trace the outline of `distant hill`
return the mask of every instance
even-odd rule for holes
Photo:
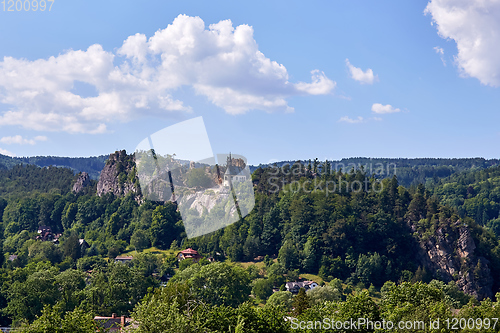
[[[328,160],[333,170],[349,171],[353,168],[362,168],[370,174],[378,174],[381,178],[392,177],[395,172],[400,184],[406,186],[415,186],[419,184],[436,185],[442,179],[449,177],[454,174],[466,171],[479,171],[493,166],[500,165],[500,159],[468,158],[378,158],[354,157],[337,160]],[[0,169],[11,169],[14,165],[25,164],[30,164],[42,167],[52,166],[70,168],[74,173],[87,172],[92,179],[97,180],[109,155],[104,155],[93,157],[59,157],[55,156],[11,157],[0,154]],[[296,161],[281,161],[276,163],[262,164],[256,166],[248,165],[252,174],[257,169],[275,165],[281,167],[287,164],[291,165]],[[319,170],[321,170],[324,161],[317,160]],[[309,160],[302,160],[302,164],[308,165]],[[384,171],[380,175],[381,165]],[[314,165],[314,160],[310,160],[311,165]]]
[[[439,183],[439,180],[460,172],[467,171],[483,170],[492,166],[500,165],[500,159],[468,158],[379,158],[354,157],[338,160],[329,160],[332,169],[337,170],[342,169],[343,172],[349,172],[352,168],[359,169],[362,167],[368,174],[374,174],[379,176],[379,178],[391,177],[395,174],[397,176],[399,184],[406,186],[415,186],[421,183],[431,185]],[[280,168],[285,165],[293,165],[294,161],[281,161],[276,163],[264,164],[249,167],[252,173],[258,168],[263,168],[275,165]],[[315,160],[302,160],[301,162],[307,166],[310,162],[313,169]],[[318,170],[321,172],[324,161],[316,160],[318,164]]]
[[[98,179],[101,171],[103,168],[108,157],[108,155],[104,155],[93,157],[69,157],[47,156],[23,157],[11,157],[0,154],[0,170],[5,169],[10,169],[16,165],[25,164],[35,165],[41,167],[47,167],[51,166],[69,168],[75,173],[82,172],[87,172],[92,179]]]

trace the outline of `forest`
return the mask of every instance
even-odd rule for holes
[[[171,202],[151,202],[132,193],[121,195],[110,193],[97,195],[97,181],[93,179],[85,190],[76,193],[71,190],[79,174],[68,168],[15,164],[0,170],[1,273],[0,316],[1,325],[15,327],[24,332],[96,332],[94,317],[116,315],[134,319],[129,329],[134,332],[326,332],[328,324],[362,318],[377,323],[389,320],[397,326],[391,329],[376,326],[350,327],[343,331],[406,331],[397,327],[398,322],[424,323],[423,331],[499,331],[494,318],[499,318],[498,293],[500,288],[499,195],[500,168],[491,160],[403,161],[395,174],[376,175],[361,168],[345,170],[334,168],[334,162],[315,160],[256,167],[252,174],[256,202],[253,211],[238,222],[207,235],[188,239],[177,206]],[[286,283],[306,279],[317,280],[319,287],[294,294],[286,290]],[[190,259],[179,261],[174,254],[186,248],[196,249],[204,258],[196,263]],[[331,193],[316,188],[320,181],[350,184]],[[133,169],[115,174],[121,181],[135,183]],[[132,253],[134,258],[128,263],[115,262],[117,256]],[[50,230],[50,241],[41,237],[40,229]],[[352,184],[378,184],[370,190]],[[439,319],[440,326],[437,330],[429,323]],[[428,256],[446,251],[446,255]]]

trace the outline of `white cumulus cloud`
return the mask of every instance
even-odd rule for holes
[[[37,141],[47,141],[47,137],[45,136],[37,136],[32,139],[28,139],[24,138],[20,135],[15,135],[17,136],[9,136],[0,138],[0,143],[9,144],[17,144],[24,145],[26,144],[35,145]]]
[[[454,40],[457,46],[458,53],[455,57],[455,61],[459,68],[462,75],[477,78],[482,84],[500,87],[500,0],[431,0],[427,5],[424,13],[432,15],[432,22],[436,24],[438,33],[442,38]]]
[[[376,113],[379,114],[396,113],[402,111],[398,108],[395,108],[392,106],[388,104],[387,105],[383,105],[379,103],[374,103],[372,106],[371,110]]]
[[[360,68],[358,68],[354,66],[350,63],[348,59],[346,59],[346,64],[349,70],[351,77],[352,78],[362,84],[372,84],[376,81],[378,81],[378,76],[374,74],[372,69],[368,69],[364,71]]]
[[[175,90],[183,86],[192,87],[197,94],[205,96],[209,101],[234,115],[256,109],[267,111],[293,111],[286,100],[291,96],[330,94],[337,84],[319,70],[311,71],[311,82],[289,82],[289,75],[285,66],[269,59],[260,51],[253,35],[253,28],[245,24],[234,27],[230,19],[206,26],[202,18],[179,15],[167,28],[159,30],[151,37],[139,33],[128,37],[116,52],[105,51],[99,44],[92,45],[86,50],[71,50],[47,59],[30,60],[5,57],[0,62],[0,102],[11,108],[0,114],[0,125],[15,125],[35,130],[64,131],[72,133],[101,133],[106,131],[109,123],[120,121],[128,121],[144,115],[167,116],[173,113],[191,112],[190,106],[173,96]],[[94,87],[98,95],[87,97],[81,96],[74,88],[79,81]]]
[[[4,149],[0,148],[0,154],[12,157],[16,157],[17,156],[13,153]]]

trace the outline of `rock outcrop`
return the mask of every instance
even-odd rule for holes
[[[459,220],[454,223],[448,220],[445,224],[438,227],[433,235],[428,235],[425,237],[418,233],[414,223],[407,221],[410,227],[418,239],[419,249],[417,256],[418,261],[431,272],[438,276],[444,281],[448,282],[453,280],[461,290],[468,294],[472,295],[481,300],[488,297],[493,298],[493,280],[489,265],[489,261],[485,258],[476,254],[476,246],[470,228],[464,224]]]
[[[73,189],[72,189],[74,193],[78,193],[84,190],[84,188],[91,185],[90,177],[88,173],[84,172],[80,173],[74,185],[73,184]]]
[[[135,194],[136,200],[140,200],[140,189],[136,173],[135,160],[134,155],[127,155],[126,151],[122,150],[111,154],[102,171],[97,186],[97,195],[101,196],[107,193],[112,193],[116,196],[125,196],[131,192]]]

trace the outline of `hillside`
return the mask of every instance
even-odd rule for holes
[[[69,157],[47,156],[23,157],[11,157],[0,154],[0,170],[5,169],[10,169],[16,165],[23,164],[29,164],[41,167],[50,167],[48,166],[68,168],[75,173],[83,172],[87,172],[92,179],[97,180],[99,177],[100,173],[103,168],[108,156],[104,155],[93,157]]]
[[[468,158],[375,158],[354,157],[328,161],[332,170],[348,172],[352,169],[357,170],[363,168],[364,171],[371,175],[372,174],[379,178],[390,178],[396,174],[400,184],[407,187],[412,186],[416,186],[420,183],[430,185],[438,183],[440,179],[447,178],[454,174],[466,171],[482,170],[500,164],[500,159]],[[250,166],[252,173],[259,168],[265,168],[275,166],[279,168],[293,165],[296,161],[283,161],[270,164],[262,164],[258,166]],[[314,160],[302,160],[301,163],[313,170],[316,168],[322,173],[325,161]]]
[[[442,203],[456,208],[459,216],[467,216],[474,219],[477,223],[490,229],[500,238],[500,166],[496,166],[481,170],[470,170],[455,174],[443,179],[437,184],[429,189],[439,198]]]
[[[492,299],[500,289],[500,245],[497,237],[472,217],[459,213],[459,207],[446,204],[446,197],[440,197],[441,189],[471,183],[478,195],[491,195],[499,185],[496,181],[497,167],[456,175],[436,187],[423,186],[407,187],[400,185],[397,177],[378,179],[359,170],[346,173],[332,170],[330,164],[322,165],[329,172],[314,172],[314,165],[295,163],[289,168],[259,167],[252,175],[255,193],[255,207],[249,215],[224,228],[203,236],[188,239],[178,207],[172,202],[150,201],[143,197],[138,181],[134,156],[119,150],[108,157],[98,183],[84,173],[77,175],[65,168],[42,168],[32,165],[17,165],[0,171],[0,211],[2,236],[3,284],[0,301],[4,308],[2,322],[9,323],[13,320],[33,320],[42,313],[42,305],[64,304],[70,312],[79,303],[86,311],[109,315],[114,312],[128,315],[142,302],[148,302],[147,289],[159,286],[165,274],[175,274],[171,288],[181,288],[188,279],[195,287],[204,277],[219,274],[212,270],[225,270],[223,274],[236,274],[245,293],[225,295],[227,302],[214,300],[214,305],[238,306],[251,292],[264,304],[274,289],[283,289],[286,281],[295,281],[299,276],[319,278],[339,290],[327,297],[348,302],[351,296],[360,297],[361,290],[368,288],[373,295],[380,295],[398,284],[397,288],[431,288],[431,293],[448,293],[449,307],[461,308],[471,299]],[[52,281],[47,290],[67,288],[66,279],[79,279],[80,274],[95,282],[83,283],[68,294],[34,295],[30,284]],[[181,265],[170,253],[189,247],[222,262],[214,264],[205,259],[200,265],[187,261]],[[132,251],[138,259],[129,265],[114,265],[112,259],[119,254]],[[258,268],[250,266],[242,270],[224,262],[247,262],[266,257]],[[107,291],[108,281],[127,281],[117,293]],[[209,205],[196,212],[201,222],[209,212]],[[152,247],[158,249],[159,256],[137,252]],[[201,289],[193,287],[192,295],[205,299]],[[200,197],[192,202],[194,208],[206,200]],[[37,232],[42,227],[51,232],[47,235]],[[57,238],[56,244],[42,237]],[[183,173],[189,176],[190,170],[187,166]],[[202,167],[208,176],[212,171]],[[19,297],[24,293],[34,298]],[[490,181],[490,188],[482,183]]]

